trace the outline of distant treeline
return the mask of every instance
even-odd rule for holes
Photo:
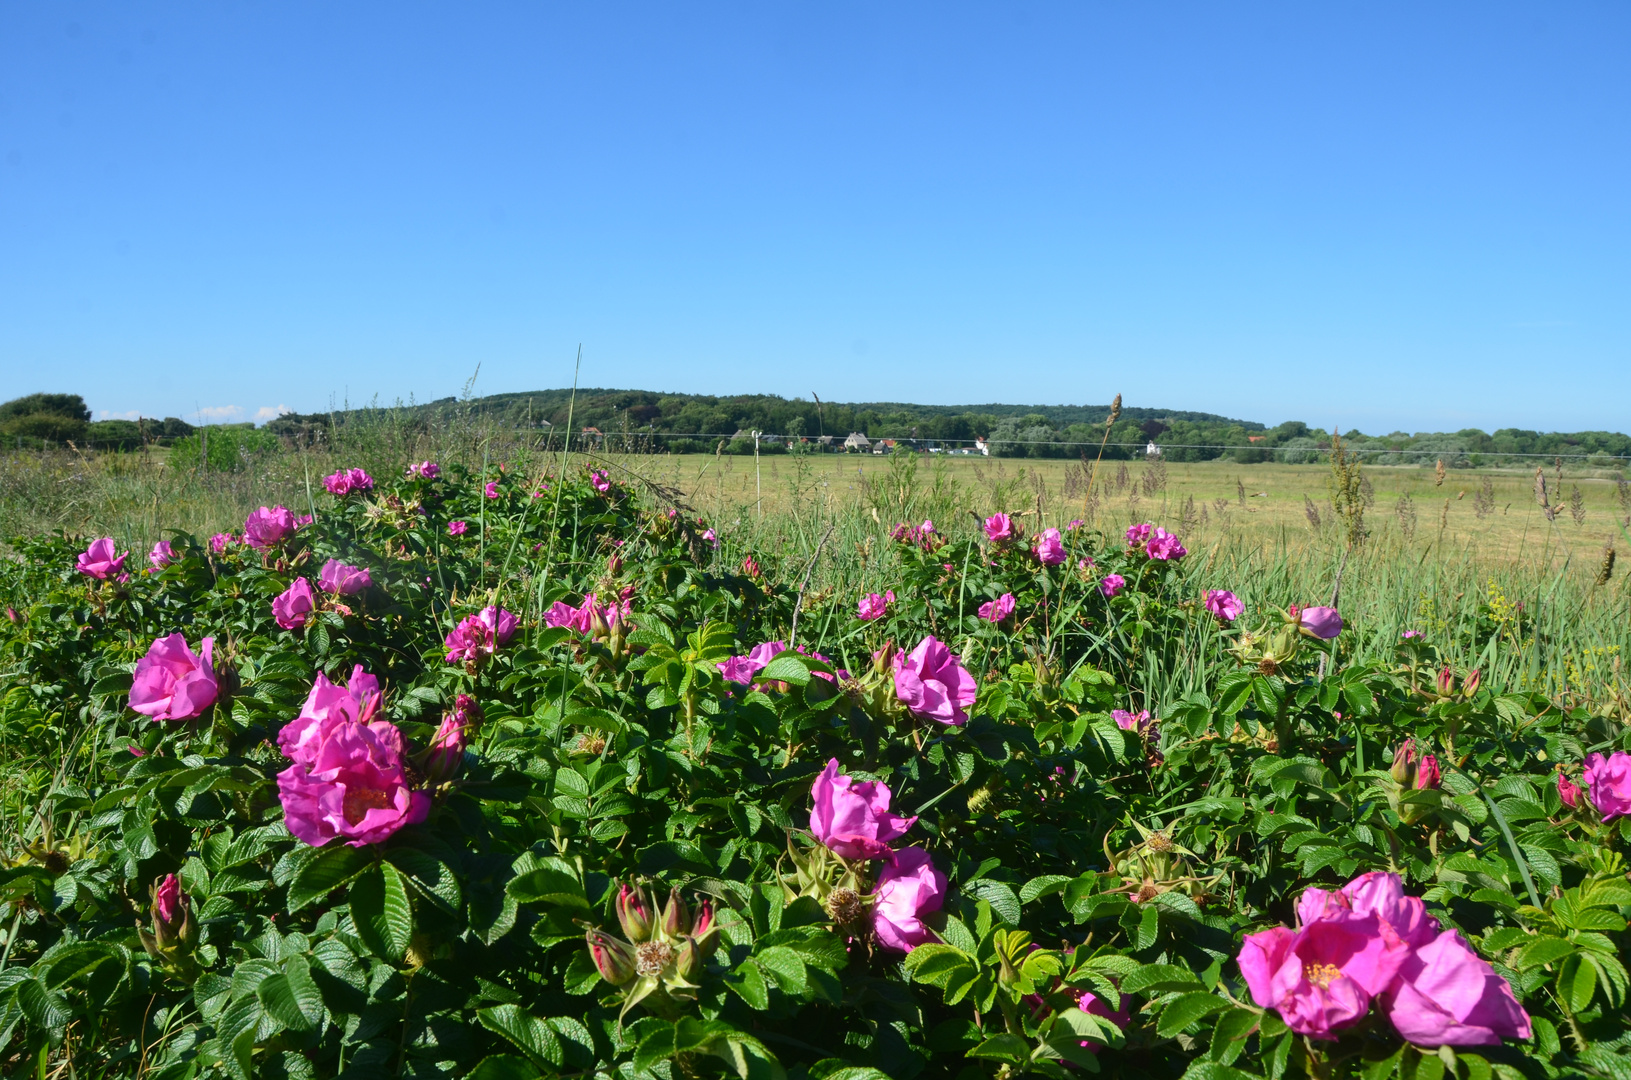
[[[932,406],[897,403],[822,402],[769,395],[714,396],[599,389],[552,390],[323,413],[284,415],[266,426],[275,433],[321,438],[333,424],[388,422],[429,425],[476,419],[512,429],[537,431],[562,445],[571,427],[573,444],[658,451],[752,453],[754,431],[760,431],[760,452],[786,452],[790,447],[837,452],[851,433],[921,449],[961,449],[984,439],[991,454],[1060,459],[1097,455],[1111,406],[982,405]],[[1293,420],[1274,427],[1210,413],[1126,406],[1110,431],[1103,455],[1110,459],[1142,458],[1153,441],[1167,461],[1314,462],[1330,447],[1330,434]],[[1610,432],[1546,433],[1519,429],[1465,430],[1453,433],[1404,433],[1370,436],[1357,431],[1342,433],[1347,446],[1371,461],[1468,467],[1520,463],[1536,456],[1587,458],[1605,466],[1624,465],[1631,452],[1631,436]]]
[[[1316,462],[1330,446],[1331,435],[1296,420],[1274,426],[1207,413],[1140,407],[1124,407],[1105,438],[1109,405],[1004,405],[931,406],[889,402],[869,403],[825,402],[765,395],[714,396],[603,389],[563,389],[303,414],[286,414],[257,429],[248,424],[207,427],[216,436],[196,437],[194,426],[176,418],[93,421],[80,395],[36,394],[0,405],[0,435],[20,446],[74,445],[120,451],[174,443],[181,455],[215,464],[275,450],[274,436],[310,443],[333,439],[337,428],[387,427],[404,434],[470,424],[529,433],[557,446],[676,453],[753,453],[755,431],[761,453],[843,451],[851,434],[864,435],[868,449],[957,450],[982,444],[989,453],[1006,457],[1075,458],[1103,453],[1107,459],[1142,458],[1152,442],[1167,461]],[[1465,467],[1521,464],[1558,456],[1606,467],[1623,467],[1631,457],[1631,436],[1612,432],[1545,433],[1510,428],[1488,433],[1473,428],[1451,433],[1342,434],[1347,446],[1368,461]]]
[[[39,449],[70,444],[84,448],[108,450],[134,450],[146,445],[165,445],[194,434],[195,427],[176,417],[92,421],[90,411],[81,395],[36,393],[0,404],[0,435],[13,446]]]

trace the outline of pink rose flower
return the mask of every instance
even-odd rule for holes
[[[985,519],[984,526],[987,537],[990,542],[997,544],[1008,544],[1017,540],[1020,535],[1020,529],[1018,525],[1008,514],[999,512]]]
[[[372,583],[370,573],[367,569],[342,563],[337,560],[331,559],[325,563],[320,572],[318,582],[323,591],[340,595],[348,595],[360,592],[370,587]]]
[[[1592,803],[1606,822],[1631,814],[1631,754],[1615,750],[1607,760],[1599,753],[1594,753],[1585,758],[1584,783],[1589,788]]]
[[[1407,630],[1402,632],[1402,638],[1405,640],[1410,640],[1424,636],[1421,631],[1415,630]]]
[[[1074,519],[1066,525],[1066,531],[1074,531],[1084,526],[1085,523],[1079,519]]]
[[[1130,1013],[1124,1010],[1112,1010],[1103,999],[1091,991],[1082,992],[1078,1000],[1078,1006],[1083,1012],[1108,1020],[1124,1032],[1131,1022]],[[1096,1055],[1102,1049],[1102,1045],[1092,1040],[1082,1040],[1080,1045]]]
[[[368,723],[343,720],[329,730],[309,767],[296,761],[277,776],[280,799],[285,811],[285,825],[294,836],[312,846],[321,846],[338,836],[354,847],[383,842],[402,827],[426,820],[432,802],[429,793],[409,789],[402,738],[395,726],[383,721]]]
[[[1034,552],[1039,562],[1046,566],[1056,566],[1062,564],[1066,558],[1060,531],[1056,528],[1047,528],[1039,535]]]
[[[1529,1039],[1532,1033],[1529,1015],[1517,1001],[1509,984],[1488,963],[1473,953],[1455,930],[1445,930],[1430,942],[1411,951],[1389,990],[1381,998],[1382,1009],[1401,1037],[1422,1047],[1497,1045],[1504,1039]]]
[[[545,613],[544,622],[547,628],[565,627],[576,631],[581,634],[588,634],[593,616],[597,606],[595,593],[586,594],[584,602],[580,607],[575,608],[561,601],[554,602]]]
[[[710,543],[716,548],[720,545],[714,529],[708,528],[702,533],[702,539]]]
[[[1579,808],[1582,791],[1581,787],[1573,783],[1560,771],[1557,775],[1557,788],[1559,796],[1565,806],[1572,810]]]
[[[1176,536],[1157,526],[1146,545],[1147,554],[1153,559],[1164,561],[1179,559],[1187,555],[1187,551]]]
[[[733,657],[716,665],[726,680],[744,685],[751,684],[755,676],[786,649],[785,643],[778,640],[761,644],[751,649],[746,656]]]
[[[305,578],[296,578],[292,585],[272,601],[272,611],[277,624],[285,630],[292,630],[305,625],[309,616],[316,608],[316,597],[310,584]]]
[[[1099,582],[1099,589],[1106,598],[1112,598],[1122,591],[1126,584],[1125,578],[1118,574],[1108,574]]]
[[[1310,607],[1301,609],[1299,616],[1301,631],[1313,637],[1326,640],[1336,638],[1343,628],[1344,624],[1336,609],[1329,607]]]
[[[609,493],[612,486],[607,472],[600,470],[595,470],[590,472],[590,483],[595,489],[603,494]]]
[[[1379,917],[1350,910],[1334,910],[1295,931],[1281,926],[1246,936],[1237,961],[1254,1000],[1262,1007],[1275,1009],[1291,1029],[1316,1039],[1333,1040],[1338,1030],[1360,1021],[1368,1011],[1373,998],[1388,988],[1412,950],[1395,936],[1383,934]]]
[[[1439,924],[1427,911],[1422,899],[1404,894],[1401,876],[1390,872],[1372,871],[1359,876],[1339,890],[1331,891],[1313,887],[1306,888],[1298,901],[1298,921],[1305,926],[1328,916],[1337,917],[1349,911],[1365,916],[1376,916],[1392,934],[1412,949],[1431,943],[1439,932]]]
[[[812,786],[813,806],[809,828],[817,840],[843,858],[854,860],[883,858],[891,852],[887,842],[902,837],[917,819],[903,817],[890,811],[891,790],[882,781],[858,781],[840,773],[838,760],[832,758]]]
[[[907,655],[896,654],[893,659],[896,696],[915,716],[959,727],[967,722],[966,708],[974,703],[977,695],[977,683],[947,647],[931,635],[924,638],[917,648]]]
[[[489,657],[512,638],[518,626],[516,617],[506,610],[490,606],[464,619],[445,638],[447,663],[477,661]]]
[[[248,516],[244,528],[244,542],[257,550],[266,550],[283,541],[296,531],[294,515],[285,507],[269,508],[262,506]]]
[[[149,554],[148,558],[153,570],[160,570],[174,562],[178,557],[171,544],[166,541],[159,541],[154,545]]]
[[[485,484],[484,491],[486,499],[495,499],[499,498],[498,485],[496,481],[490,481]]]
[[[174,634],[154,640],[145,656],[136,665],[129,701],[131,709],[159,721],[181,721],[199,716],[217,700],[219,687],[212,665],[213,637],[202,638],[199,656],[189,649],[183,633]]]
[[[431,460],[418,463],[408,466],[408,475],[424,479],[434,479],[439,476],[440,470],[439,465]]]
[[[758,669],[752,663],[746,656],[733,656],[722,662],[716,663],[716,667],[726,681],[746,686],[751,684]]]
[[[893,591],[889,590],[883,595],[872,593],[866,595],[859,601],[857,616],[861,621],[872,621],[882,617],[886,614],[888,606],[895,598]]]
[[[122,575],[128,580],[128,575],[124,575],[123,568],[128,552],[116,554],[116,546],[113,538],[105,537],[95,541],[77,558],[76,567],[81,573],[99,580],[120,579]]]
[[[1404,952],[1404,960],[1378,999],[1383,1010],[1403,1038],[1425,1047],[1499,1044],[1502,1038],[1530,1038],[1530,1022],[1505,980],[1466,946],[1455,930],[1442,930],[1419,898],[1405,895],[1399,875],[1372,871],[1361,875],[1337,892],[1307,888],[1298,902],[1298,916],[1305,930],[1323,922],[1376,918],[1380,937],[1390,949],[1395,942]]]
[[[1126,533],[1126,541],[1129,548],[1142,548],[1149,539],[1153,526],[1150,522],[1130,526]]]
[[[236,542],[236,538],[230,533],[213,534],[209,541],[209,546],[212,553],[216,555],[222,555],[230,545]]]
[[[323,478],[323,484],[328,491],[338,497],[343,497],[351,493],[371,490],[374,486],[374,479],[361,468],[353,468],[341,470]]]
[[[1155,724],[1148,710],[1142,710],[1136,713],[1125,710],[1115,709],[1112,713],[1112,717],[1120,729],[1131,731],[1135,730],[1145,733],[1154,728]]]
[[[1243,603],[1229,590],[1208,590],[1205,599],[1205,609],[1221,622],[1227,623],[1232,622],[1244,612]]]
[[[361,664],[356,664],[345,687],[330,682],[320,671],[298,716],[283,727],[278,734],[278,746],[285,757],[303,766],[314,765],[321,745],[331,731],[341,723],[370,723],[381,705],[381,693],[377,678],[366,672]]]
[[[447,530],[450,536],[458,537],[466,534],[468,527],[467,522],[460,520],[449,522]]]
[[[1015,609],[1015,599],[1011,593],[1005,593],[995,600],[989,601],[981,605],[978,610],[978,618],[996,624],[1000,623],[1012,615]]]
[[[896,852],[893,860],[884,864],[878,873],[873,914],[873,929],[880,943],[887,948],[908,953],[918,945],[934,940],[933,932],[922,922],[922,917],[941,908],[947,885],[946,876],[935,868],[928,852],[922,847],[909,847]]]

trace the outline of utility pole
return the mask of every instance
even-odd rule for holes
[[[760,463],[760,452],[759,448],[761,432],[755,428],[753,432],[756,481],[756,504],[758,508],[758,517],[762,520],[763,513],[762,500],[762,485]]]

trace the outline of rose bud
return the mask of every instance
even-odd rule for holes
[[[635,977],[634,956],[627,944],[593,927],[586,932],[587,944],[593,961],[601,977],[614,986],[621,986]]]

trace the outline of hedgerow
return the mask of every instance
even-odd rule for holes
[[[0,1042],[9,1074],[130,1077],[545,1076],[844,1078],[1020,1075],[1530,1077],[1627,1074],[1626,866],[1631,763],[1617,716],[1487,684],[1443,663],[1430,636],[1407,635],[1392,663],[1353,662],[1338,611],[1307,596],[1248,612],[1221,581],[1197,592],[1180,537],[1142,525],[1110,537],[1079,526],[1037,533],[1000,513],[971,535],[923,522],[895,526],[892,588],[857,598],[806,593],[807,574],[766,551],[726,567],[712,529],[687,509],[587,470],[564,476],[440,469],[427,461],[389,484],[352,469],[329,478],[306,515],[263,507],[234,535],[173,535],[145,559],[69,536],[17,540],[4,587],[19,600],[0,627],[7,743],[62,746],[49,775],[23,775],[32,805],[0,871]],[[1140,671],[1198,655],[1183,697],[1136,699]]]

